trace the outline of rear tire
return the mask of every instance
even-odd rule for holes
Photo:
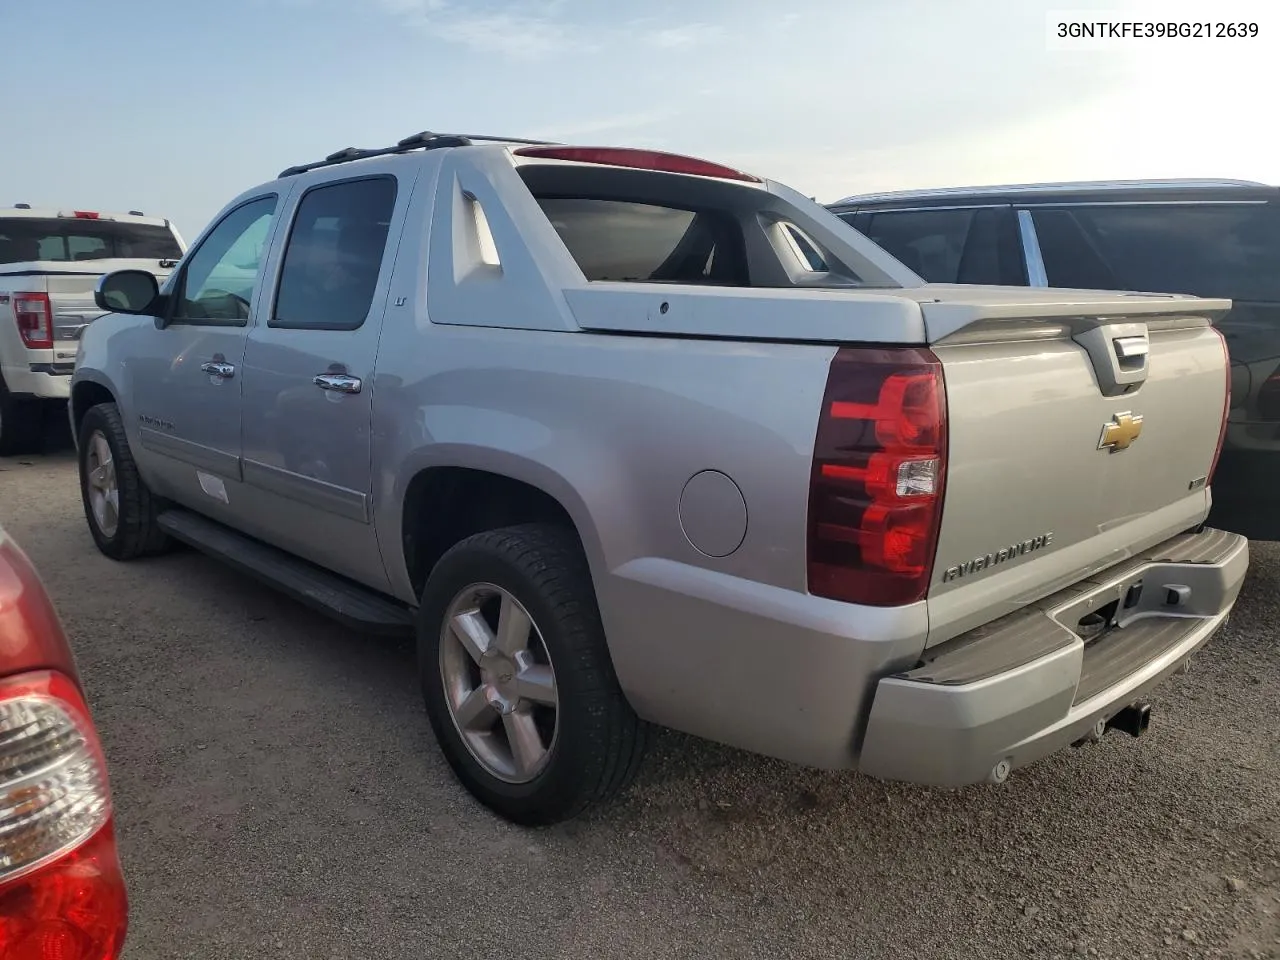
[[[26,397],[16,397],[10,393],[4,383],[0,381],[0,456],[24,455],[40,452],[43,444],[44,407],[38,399]]]
[[[139,474],[129,446],[123,422],[115,403],[102,403],[87,411],[79,428],[78,455],[81,491],[86,520],[96,545],[103,554],[115,560],[124,561],[165,551],[171,544],[170,538],[157,526],[158,503]]]
[[[573,532],[553,524],[530,524],[476,534],[452,547],[433,569],[422,596],[418,620],[419,671],[429,719],[444,754],[456,776],[479,801],[505,819],[524,825],[547,825],[571,819],[622,792],[634,780],[648,742],[649,726],[637,717],[626,700],[613,669],[586,560]],[[509,610],[517,627],[508,628],[506,619]]]

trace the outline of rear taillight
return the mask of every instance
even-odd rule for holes
[[[53,348],[53,324],[50,300],[46,293],[14,293],[11,300],[18,330],[25,346],[29,348]]]
[[[845,601],[879,606],[908,604],[922,599],[928,591],[940,521],[946,461],[946,409],[942,366],[929,350],[918,348],[854,349],[841,349],[831,363],[816,438],[810,490],[808,541],[808,588],[812,594]]]
[[[1231,386],[1232,376],[1230,354],[1225,337],[1217,327],[1212,327],[1213,332],[1217,335],[1223,349],[1225,370],[1225,394],[1219,435],[1213,459],[1206,480],[1206,485],[1211,484],[1220,459],[1225,440],[1231,405]]]
[[[111,803],[104,757],[87,708],[75,683],[60,672],[42,671],[0,680],[0,956],[7,960],[109,960],[119,957],[127,925],[127,900],[114,840]]]

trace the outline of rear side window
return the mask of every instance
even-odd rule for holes
[[[927,281],[937,283],[997,284],[1008,281],[1001,276],[1000,209],[976,209],[927,210],[871,212],[865,219],[863,230],[868,237]]]
[[[377,177],[318,186],[306,192],[299,205],[286,246],[271,327],[306,329],[353,330],[361,326],[369,314],[381,270],[397,193],[395,178]]]
[[[1280,206],[1269,204],[1224,204],[1104,205],[1088,207],[1036,209],[1032,214],[1049,282],[1052,286],[1176,293],[1250,301],[1280,301]]]
[[[30,261],[76,262],[118,258],[147,259],[181,259],[182,252],[170,228],[158,225],[75,218],[0,218],[0,265]]]
[[[685,209],[658,204],[594,198],[541,197],[538,202],[588,281],[656,282],[747,285],[748,277],[740,228],[733,218],[718,211]]]
[[[818,245],[801,230],[793,225],[787,224],[785,228],[800,255],[802,260],[811,272],[821,272],[830,270],[823,255],[819,252]]]

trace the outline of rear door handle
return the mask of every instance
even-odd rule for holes
[[[326,374],[317,375],[312,379],[315,385],[325,390],[349,394],[355,394],[360,392],[363,382],[358,378],[343,374]]]
[[[202,364],[200,369],[206,373],[224,379],[233,377],[235,369],[234,365],[226,362],[218,361],[210,361]]]

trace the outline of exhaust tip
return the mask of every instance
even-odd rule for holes
[[[1138,702],[1128,706],[1107,721],[1106,726],[1108,730],[1114,729],[1127,733],[1135,738],[1143,736],[1148,730],[1150,725],[1152,708],[1149,702]]]

